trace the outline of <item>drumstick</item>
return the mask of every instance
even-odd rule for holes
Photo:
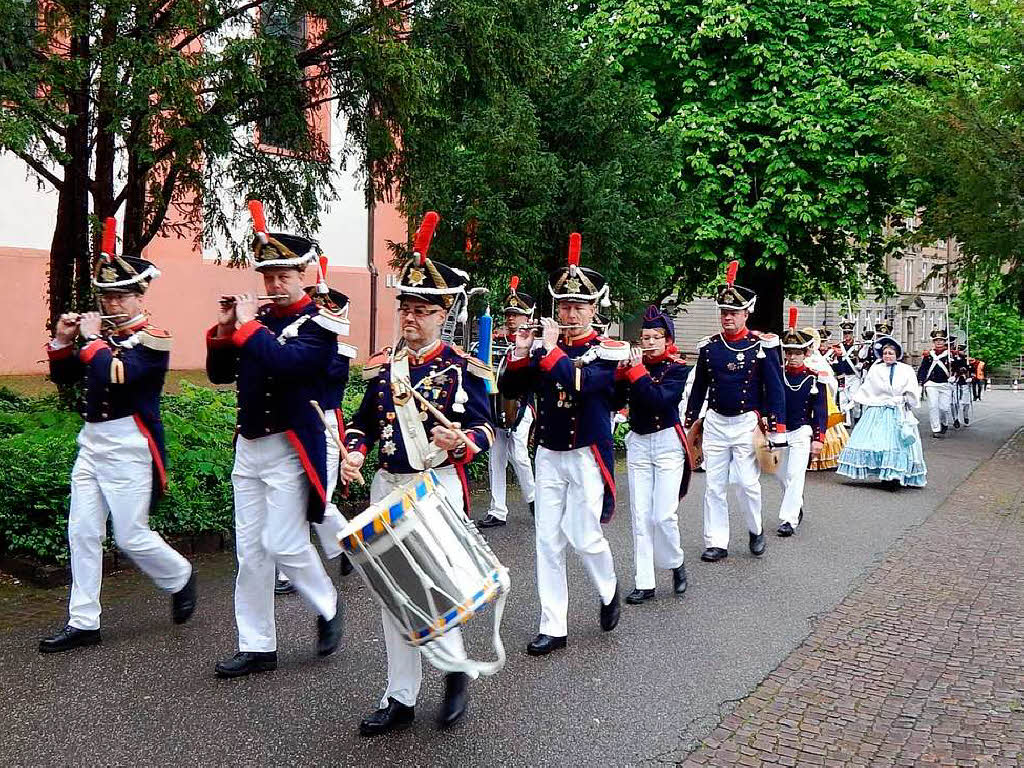
[[[481,450],[469,439],[467,435],[415,389],[408,380],[397,380],[398,383],[408,388],[413,397],[443,426],[450,430],[454,431],[459,439],[464,443],[471,456]]]
[[[341,441],[330,428],[329,422],[325,413],[319,404],[316,400],[309,400],[310,404],[315,410],[324,424],[326,433],[330,434],[332,440],[336,445],[343,460],[347,460],[349,453]],[[365,480],[359,472],[356,478],[357,482],[361,484],[365,484]]]

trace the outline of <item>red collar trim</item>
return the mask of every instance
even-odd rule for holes
[[[745,328],[736,334],[729,334],[723,330],[722,335],[725,340],[731,342],[739,341],[745,339],[749,334],[749,328]]]
[[[301,298],[292,304],[282,307],[276,304],[271,304],[271,311],[277,318],[297,315],[309,305],[312,301],[308,294],[304,294]]]
[[[573,339],[568,342],[567,346],[574,347],[583,346],[598,337],[598,333],[592,329],[588,335],[579,338]]]
[[[794,368],[790,366],[786,366],[784,370],[788,373],[797,374],[808,374],[813,372],[802,364],[799,368]]]
[[[440,356],[447,345],[442,341],[438,340],[434,342],[434,347],[420,358],[414,355],[410,349],[409,356],[410,364],[416,366],[425,364]]]
[[[656,364],[672,358],[672,352],[667,348],[665,352],[656,356],[644,355],[643,358],[644,363]]]

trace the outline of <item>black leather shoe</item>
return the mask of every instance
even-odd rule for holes
[[[944,438],[944,434],[941,432],[932,432],[932,438],[936,439],[940,439]]]
[[[40,641],[38,649],[40,653],[52,653],[65,651],[80,647],[97,645],[102,642],[100,630],[84,630],[67,625],[57,633]]]
[[[764,554],[766,544],[763,532],[760,534],[749,533],[749,547],[752,554],[756,556],[760,556]]]
[[[726,558],[728,554],[726,549],[714,547],[709,547],[704,550],[701,555],[701,560],[707,562],[716,562]]]
[[[946,434],[948,430],[948,425],[944,424],[943,424],[941,428],[941,434]]]
[[[636,588],[625,599],[625,603],[636,605],[641,604],[655,597],[655,589],[642,589]]]
[[[800,508],[798,520],[798,525],[801,524],[804,517],[804,511],[802,507]]]
[[[682,564],[676,568],[672,569],[673,577],[673,589],[675,593],[680,595],[685,593],[687,588],[687,576],[685,568],[685,564]]]
[[[319,615],[317,617],[317,629],[318,633],[317,644],[317,655],[322,656],[328,656],[335,652],[340,642],[344,627],[344,604],[338,599],[335,616],[330,621]]]
[[[617,585],[612,600],[607,604],[601,604],[600,611],[600,625],[603,631],[613,631],[619,622],[621,609],[621,603],[618,584]]]
[[[541,656],[566,647],[567,639],[565,636],[559,637],[551,636],[544,634],[539,634],[527,645],[527,653],[532,656]]]
[[[959,430],[961,426],[959,419],[955,419],[953,423],[953,425],[954,429]]]
[[[354,568],[348,554],[343,552],[339,557],[339,573],[341,577],[347,576],[353,572]]]
[[[493,514],[487,514],[484,518],[477,522],[477,528],[484,529],[505,526],[507,521],[496,518]]]
[[[177,624],[185,623],[192,615],[196,606],[197,591],[195,571],[193,570],[188,580],[182,589],[172,595],[172,620]]]
[[[529,511],[531,516],[535,518],[535,503],[535,501],[528,502]]]
[[[468,703],[468,688],[469,676],[463,673],[448,673],[445,677],[445,692],[438,718],[438,726],[445,729],[456,723],[465,713]]]
[[[287,579],[276,579],[275,584],[274,591],[276,595],[284,595],[292,593],[296,591],[295,586]]]
[[[405,705],[390,696],[387,707],[379,709],[361,721],[359,728],[360,734],[364,736],[373,736],[380,735],[409,726],[414,721],[415,711],[414,707]]]
[[[970,425],[970,417],[965,415],[963,419],[963,426],[966,427]]]
[[[793,535],[795,531],[792,525],[788,522],[784,522],[778,526],[777,531],[777,536],[782,537],[789,537]]]
[[[219,662],[215,666],[216,676],[222,678],[233,678],[245,676],[253,673],[277,670],[277,654],[275,650],[271,652],[238,652],[232,658]]]

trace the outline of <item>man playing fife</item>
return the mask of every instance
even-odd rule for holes
[[[729,536],[728,488],[731,468],[735,469],[738,497],[746,518],[751,553],[759,557],[765,550],[761,510],[760,472],[755,455],[754,430],[760,428],[759,413],[771,440],[782,441],[785,432],[782,375],[778,336],[750,331],[745,325],[756,300],[756,294],[749,289],[734,284],[738,263],[734,261],[728,266],[726,284],[718,290],[716,302],[719,309],[722,333],[706,338],[698,344],[699,354],[693,375],[694,383],[686,408],[686,428],[694,424],[706,397],[709,408],[704,420],[703,445],[706,485],[704,504],[704,532],[705,548],[700,559],[712,563],[728,556]]]
[[[601,528],[614,513],[615,495],[613,451],[610,415],[613,409],[614,381],[618,361],[628,359],[628,345],[599,337],[592,327],[598,300],[608,304],[608,284],[598,272],[578,266],[582,238],[575,232],[570,237],[568,265],[549,274],[548,289],[557,307],[558,321],[542,318],[542,337],[537,344],[532,330],[520,329],[499,386],[510,397],[537,395],[536,516],[537,579],[541,610],[539,633],[526,647],[529,655],[543,655],[566,646],[568,599],[565,552],[569,543],[579,553],[600,597],[600,625],[605,632],[616,628],[620,614],[620,597],[610,548]]]
[[[504,526],[507,520],[508,512],[506,497],[507,465],[511,463],[518,481],[523,499],[534,514],[535,484],[528,446],[531,425],[534,420],[534,410],[530,396],[518,399],[502,397],[495,398],[497,407],[509,412],[495,412],[495,441],[489,456],[489,471],[491,487],[491,504],[487,515],[476,524],[482,529]],[[512,343],[518,329],[533,319],[536,303],[532,296],[518,290],[519,276],[512,276],[510,283],[510,290],[504,301],[505,328],[504,342]]]
[[[390,355],[385,352],[372,357],[362,371],[368,387],[346,433],[348,453],[342,465],[342,477],[348,481],[358,479],[365,456],[376,443],[380,449],[380,466],[371,483],[370,502],[379,502],[394,489],[408,486],[425,470],[433,468],[448,500],[466,515],[469,509],[465,465],[492,444],[494,438],[486,382],[492,374],[489,366],[440,340],[441,331],[448,313],[460,303],[465,304],[468,275],[426,257],[439,216],[429,211],[416,235],[413,253],[404,265],[399,278],[399,319],[404,347]],[[387,656],[388,682],[378,708],[360,723],[360,734],[368,736],[383,734],[412,724],[422,677],[420,649],[406,642],[405,631],[386,609],[381,609]],[[445,693],[438,719],[440,727],[451,726],[463,716],[468,702],[468,675],[462,672],[449,672],[445,678]],[[466,660],[461,631],[456,627],[432,642],[441,646],[449,657]],[[439,545],[446,547],[445,532],[438,528]],[[424,401],[445,417],[439,420]],[[410,389],[422,396],[413,398]]]
[[[68,525],[72,578],[68,623],[60,632],[39,642],[39,652],[50,653],[100,643],[100,592],[102,576],[102,548],[108,515],[112,520],[116,543],[161,589],[172,594],[172,620],[182,624],[192,615],[196,601],[196,579],[190,563],[149,528],[149,510],[166,489],[164,438],[159,402],[168,366],[171,343],[170,334],[149,324],[142,297],[152,279],[160,275],[155,266],[141,258],[115,255],[116,221],[110,217],[105,224],[102,253],[92,281],[112,330],[102,335],[100,313],[63,314],[48,349],[51,377],[57,384],[85,381],[85,423],[78,437],[79,451],[71,474],[71,501]],[[80,336],[84,344],[76,350],[73,342]]]
[[[310,540],[308,522],[324,523],[328,487],[325,426],[312,401],[325,402],[331,364],[338,353],[336,327],[324,319],[303,286],[303,273],[318,254],[317,243],[299,236],[267,232],[261,205],[255,200],[250,204],[256,232],[253,260],[272,302],[260,308],[256,295],[245,294],[228,297],[221,304],[216,325],[207,332],[207,372],[212,383],[238,383],[238,421],[232,482],[234,492],[236,553],[238,564],[234,602],[239,652],[215,666],[218,677],[230,678],[277,669],[274,599],[275,565],[291,581],[307,604],[317,613],[317,654],[323,657],[336,651],[343,629],[343,607]]]

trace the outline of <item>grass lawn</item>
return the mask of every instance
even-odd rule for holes
[[[39,375],[0,376],[0,387],[5,387],[23,396],[40,396],[54,393],[56,389],[46,376]],[[168,372],[165,393],[174,394],[180,390],[180,382],[184,380],[192,384],[200,386],[211,386],[204,370],[172,370]]]

